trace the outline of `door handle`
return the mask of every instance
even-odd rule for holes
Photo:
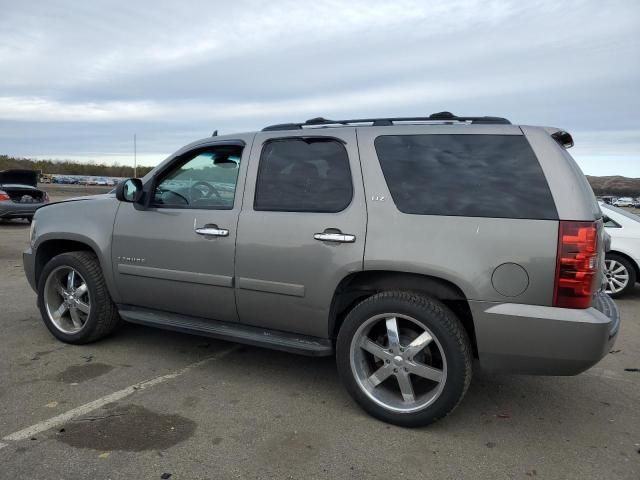
[[[325,232],[321,233],[314,233],[314,239],[321,241],[325,241],[343,243],[353,243],[356,239],[355,235],[350,234],[346,234],[339,232]]]
[[[220,228],[215,224],[207,224],[204,226],[199,228],[194,226],[194,230],[197,234],[205,236],[210,236],[227,237],[229,234],[229,230]]]

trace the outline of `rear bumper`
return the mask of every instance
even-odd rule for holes
[[[23,204],[11,202],[7,201],[8,202],[0,202],[0,218],[18,218],[33,217],[37,209],[47,204],[45,203],[27,203]]]
[[[619,330],[620,321],[618,308],[608,295],[598,292],[592,307],[587,309],[569,309],[543,306],[506,303],[470,302],[475,326],[480,365],[484,369],[515,373],[543,375],[573,375],[583,372],[600,361],[612,349]]]

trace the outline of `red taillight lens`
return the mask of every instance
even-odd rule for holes
[[[5,201],[10,200],[10,196],[5,192],[0,190],[0,201]]]
[[[596,222],[585,222],[561,221],[559,227],[559,234],[553,306],[568,308],[587,308],[591,306],[592,296],[596,289],[596,285],[598,262],[598,234]]]

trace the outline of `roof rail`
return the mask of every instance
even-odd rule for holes
[[[343,126],[359,124],[371,124],[368,126],[392,126],[398,123],[404,123],[433,122],[450,124],[455,122],[477,124],[504,124],[508,125],[512,123],[506,118],[490,116],[474,117],[463,117],[457,116],[449,112],[438,112],[425,117],[401,117],[373,118],[342,120],[331,120],[320,117],[310,119],[302,123],[290,123],[278,124],[265,127],[262,131],[271,131],[301,129],[305,127],[332,126]]]

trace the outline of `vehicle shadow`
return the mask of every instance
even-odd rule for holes
[[[474,377],[465,398],[450,416],[426,428],[430,431],[463,434],[471,428],[483,434],[521,428],[556,436],[570,437],[574,428],[590,425],[595,430],[607,427],[609,420],[623,413],[614,409],[616,393],[611,384],[591,375],[585,374],[573,377],[550,377],[499,375],[483,372],[476,363],[474,367]],[[210,370],[210,377],[234,383],[245,392],[245,399],[257,398],[264,409],[266,390],[275,408],[283,402],[294,400],[308,404],[309,422],[322,422],[327,412],[334,411],[349,417],[366,418],[367,414],[352,401],[340,383],[334,357],[314,358],[240,344],[237,350],[212,364],[202,367]],[[222,350],[234,344],[206,338],[171,332],[136,325],[126,324],[117,336],[104,343],[131,342],[151,356],[160,355],[181,357],[192,350]],[[315,414],[313,405],[323,405]]]
[[[5,228],[13,228],[18,229],[29,228],[31,223],[26,220],[20,219],[0,219],[0,227]]]

